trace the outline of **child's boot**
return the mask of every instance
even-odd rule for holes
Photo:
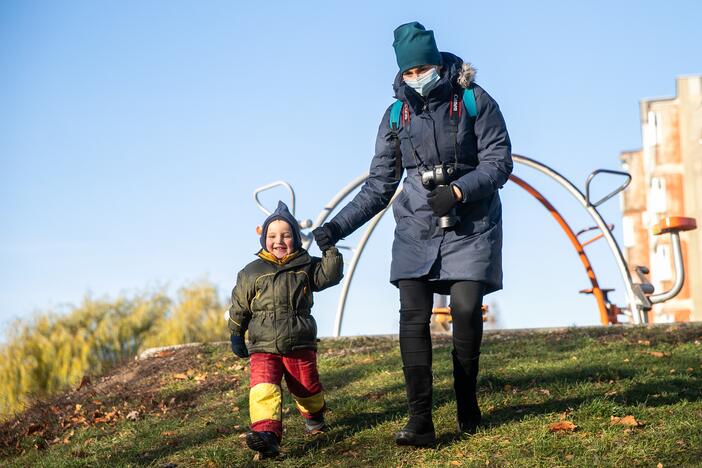
[[[395,440],[398,445],[427,446],[435,443],[436,439],[432,416],[432,378],[431,367],[427,366],[403,367],[409,408],[409,420],[405,427],[395,434]]]
[[[322,433],[326,431],[327,427],[323,415],[319,413],[319,415],[304,419],[305,425],[305,432],[310,435],[314,435]]]
[[[262,458],[267,458],[276,457],[280,452],[280,441],[274,432],[264,431],[249,431],[246,435],[246,442],[249,448],[260,453]]]

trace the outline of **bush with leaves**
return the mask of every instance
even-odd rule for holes
[[[21,409],[31,397],[45,397],[69,385],[76,385],[85,374],[98,374],[116,364],[132,357],[145,348],[199,341],[213,341],[227,339],[226,324],[222,319],[222,306],[215,286],[206,282],[200,282],[179,289],[176,301],[168,297],[163,290],[127,297],[123,295],[114,300],[104,299],[97,300],[87,296],[80,305],[72,307],[64,314],[48,312],[38,314],[30,321],[17,320],[6,329],[6,343],[0,348],[3,358],[0,362],[0,416]]]

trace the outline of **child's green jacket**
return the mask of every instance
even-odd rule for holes
[[[232,304],[229,311],[229,328],[233,333],[243,336],[248,328],[248,352],[262,352],[280,354],[285,354],[297,349],[308,348],[316,349],[317,325],[310,312],[313,305],[313,293],[338,284],[343,277],[343,257],[335,247],[325,251],[322,258],[310,256],[306,250],[300,249],[294,257],[282,265],[263,249],[259,254],[259,258],[250,263],[238,274],[236,284],[232,292]]]

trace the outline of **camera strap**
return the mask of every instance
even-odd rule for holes
[[[463,93],[453,93],[449,108],[449,120],[451,124],[450,130],[453,135],[454,147],[454,166],[458,170],[458,147],[457,136],[459,123],[464,109],[474,125],[477,114],[477,105],[473,87],[472,85],[467,88],[463,89]],[[396,137],[396,159],[401,166],[401,159],[399,139],[397,136],[400,126],[411,126],[411,118],[409,105],[397,99],[393,104],[390,111],[389,127]],[[412,154],[417,168],[421,166],[427,169],[427,167],[418,155],[410,137],[409,139],[410,144],[412,147]]]

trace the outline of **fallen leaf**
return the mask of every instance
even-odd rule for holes
[[[646,346],[650,346],[651,344],[650,340],[638,340],[638,342],[636,343]]]
[[[539,389],[538,392],[546,396],[550,396],[550,391],[547,389]]]
[[[449,463],[453,466],[459,466],[462,464],[458,461],[454,460]]]
[[[638,421],[631,415],[626,416],[622,417],[611,416],[611,424],[615,425],[619,425],[637,427],[643,425]]]
[[[176,432],[174,431],[162,431],[160,435],[168,437],[176,435]]]
[[[575,457],[571,454],[566,454],[565,457],[566,460],[570,461]]]
[[[553,432],[566,431],[572,432],[578,427],[570,421],[565,420],[549,424],[548,427],[549,431]]]
[[[126,415],[126,419],[131,421],[135,421],[139,419],[139,412],[135,410],[130,412]]]
[[[187,375],[182,373],[178,373],[173,375],[173,378],[177,380],[183,380],[188,379],[188,377]]]
[[[658,351],[650,351],[648,354],[655,357],[662,357],[666,356],[666,354],[662,352]]]

